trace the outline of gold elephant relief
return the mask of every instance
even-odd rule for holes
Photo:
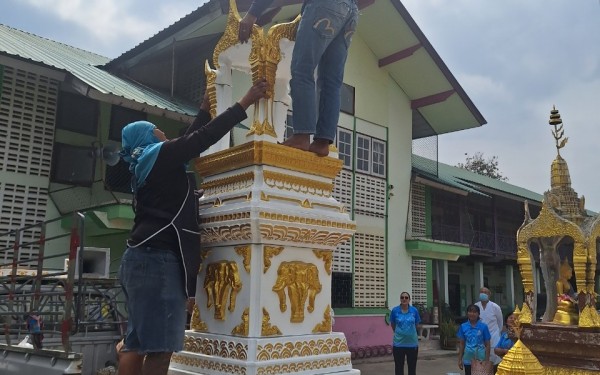
[[[306,301],[308,298],[308,304],[307,309],[309,313],[314,312],[314,307],[316,294],[320,292],[322,288],[319,278],[319,272],[317,266],[311,263],[306,263],[298,261],[281,262],[277,272],[277,279],[272,289],[279,296],[280,311],[284,313],[287,309],[286,298],[286,292],[289,297],[291,308],[291,315],[290,322],[297,323],[304,321],[304,313]]]
[[[204,281],[204,288],[207,294],[207,308],[210,309],[214,304],[215,310],[214,315],[214,319],[225,320],[225,309],[228,299],[229,301],[228,311],[233,312],[235,308],[236,298],[238,293],[242,287],[242,283],[240,279],[237,263],[234,261],[227,261],[223,260],[218,262],[208,264]]]

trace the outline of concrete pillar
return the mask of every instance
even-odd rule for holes
[[[506,283],[505,281],[506,289],[505,293],[506,297],[506,304],[513,310],[516,304],[515,297],[514,271],[514,267],[512,265],[508,265],[505,267],[505,271]]]
[[[475,262],[474,265],[474,281],[475,291],[474,291],[478,296],[480,288],[484,287],[484,278],[483,263],[481,262]]]

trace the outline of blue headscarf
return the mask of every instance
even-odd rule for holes
[[[124,161],[129,162],[129,169],[135,176],[135,182],[132,183],[132,190],[134,193],[145,184],[148,175],[152,169],[156,161],[161,147],[163,143],[158,139],[154,133],[155,125],[146,121],[138,121],[129,124],[124,127],[122,131],[122,150],[120,153]]]

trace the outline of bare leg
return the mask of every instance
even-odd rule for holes
[[[315,138],[309,147],[309,151],[313,152],[314,153],[318,155],[316,156],[323,157],[328,156],[329,152],[329,141],[326,139],[319,138]]]
[[[142,375],[142,366],[144,362],[144,355],[139,354],[136,352],[120,352],[118,356],[119,359],[118,372],[119,375]]]
[[[162,352],[160,353],[151,353],[147,354],[145,360],[143,364],[143,375],[167,375],[171,357],[173,352]]]
[[[291,147],[299,149],[304,151],[308,151],[309,150],[310,140],[310,134],[294,134],[286,140],[281,144]]]

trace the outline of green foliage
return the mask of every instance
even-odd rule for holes
[[[457,333],[458,325],[453,321],[449,320],[445,320],[440,322],[439,327],[440,339],[455,338]]]
[[[482,152],[476,152],[473,156],[469,156],[469,154],[465,152],[466,158],[465,163],[458,163],[456,166],[460,168],[465,169],[478,174],[496,179],[502,181],[508,181],[508,178],[503,176],[499,170],[498,163],[498,156],[492,156],[491,158],[485,159]]]

